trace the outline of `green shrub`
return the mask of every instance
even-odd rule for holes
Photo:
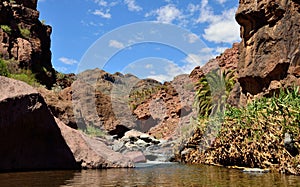
[[[4,60],[0,59],[0,75],[2,76],[6,76],[6,78],[9,74],[9,72],[6,64]]]
[[[90,125],[89,125],[84,132],[85,133],[88,135],[92,136],[93,137],[103,137],[105,136],[105,132],[104,132],[100,129],[94,126]]]
[[[41,20],[41,22],[44,26],[46,24],[46,20],[42,19],[44,20]]]
[[[9,77],[11,78],[25,82],[30,85],[36,87],[36,86],[40,86],[40,85],[35,77],[34,73],[33,75],[31,71],[27,71],[19,74],[10,74]]]
[[[31,33],[29,29],[25,29],[20,27],[19,28],[21,35],[25,38],[29,38],[31,34]]]
[[[5,32],[8,34],[11,34],[12,30],[10,27],[11,26],[5,25],[0,25],[0,28]]]

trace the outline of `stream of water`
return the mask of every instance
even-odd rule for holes
[[[104,187],[109,186],[113,187],[118,186],[123,187],[130,186],[168,186],[172,187],[199,186],[238,186],[236,187],[251,186],[300,186],[300,177],[298,176],[282,175],[273,173],[257,174],[244,173],[240,170],[230,169],[220,167],[201,165],[185,165],[173,163],[165,164],[138,165],[137,168],[131,169],[120,169],[98,170],[66,171],[25,172],[15,173],[0,173],[0,186],[7,187],[55,187],[66,186],[95,187]]]

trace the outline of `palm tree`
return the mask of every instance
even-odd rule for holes
[[[227,70],[229,71],[215,70],[207,74],[205,77],[201,78],[197,84],[198,90],[196,91],[194,103],[194,107],[196,108],[198,115],[198,117],[208,117],[209,115],[224,111],[225,105],[226,100],[235,83],[234,71]]]

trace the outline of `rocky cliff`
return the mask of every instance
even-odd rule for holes
[[[178,139],[182,134],[183,129],[187,127],[191,123],[190,119],[197,116],[193,107],[193,104],[195,96],[195,91],[197,88],[197,82],[209,72],[216,69],[229,70],[235,71],[237,67],[239,56],[238,49],[239,43],[234,43],[231,49],[226,49],[224,53],[211,60],[202,67],[197,67],[188,75],[180,75],[176,77],[170,82],[165,83],[160,89],[147,100],[139,105],[133,112],[140,121],[144,123],[153,123],[147,131],[147,132],[157,137],[167,139]],[[236,99],[230,98],[231,103]]]
[[[17,0],[13,1],[5,0],[0,1],[0,52],[1,56],[0,57],[6,61],[9,71],[14,74],[22,73],[28,70],[30,70],[42,84],[50,88],[55,81],[55,72],[52,66],[51,62],[50,39],[50,35],[52,31],[51,27],[40,22],[39,19],[39,12],[36,10],[37,6],[37,0]]]
[[[241,26],[241,35],[242,41],[240,44],[240,58],[238,68],[238,72],[239,76],[238,80],[242,89],[242,102],[245,102],[246,97],[250,98],[253,96],[265,94],[271,94],[279,88],[295,84],[300,85],[299,75],[300,77],[300,27],[299,23],[300,17],[300,2],[297,0],[265,0],[261,1],[251,0],[239,0],[240,4],[236,14],[236,20]]]

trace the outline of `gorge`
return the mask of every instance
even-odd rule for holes
[[[291,134],[296,150],[300,148],[298,142],[300,138],[299,90],[295,87],[300,85],[299,30],[300,2],[295,0],[276,1],[266,0],[259,1],[251,0],[240,0],[235,20],[241,25],[241,42],[233,44],[231,49],[227,49],[220,55],[206,63],[204,67],[197,67],[189,74],[176,76],[172,81],[162,83],[152,79],[142,79],[130,74],[116,73],[112,74],[99,69],[88,70],[77,74],[63,74],[55,71],[51,63],[50,39],[51,27],[39,21],[39,13],[36,9],[38,0],[23,0],[9,1],[5,0],[0,2],[0,52],[1,56],[0,77],[0,135],[1,139],[0,154],[0,171],[19,171],[77,169],[130,168],[139,162],[156,161],[164,162],[175,161],[186,163],[236,167],[234,166],[267,169],[276,172],[299,175],[300,171],[299,154],[291,154],[287,149],[285,143],[285,133]],[[200,95],[205,87],[202,83],[207,80],[211,72],[226,73],[224,78],[222,73],[220,79],[225,87],[230,83],[230,90],[223,88],[223,95],[207,95],[206,100],[222,99],[226,96],[226,108],[221,119],[199,113],[201,106],[195,106],[195,95]],[[213,109],[215,105],[209,103],[206,113],[221,112]],[[130,84],[134,84],[131,90],[127,90]],[[26,81],[29,85],[20,81]]]

